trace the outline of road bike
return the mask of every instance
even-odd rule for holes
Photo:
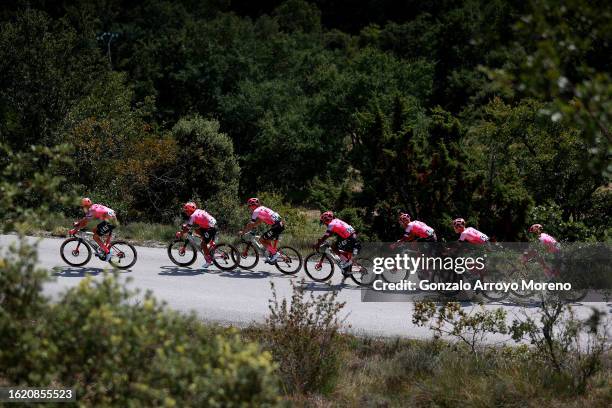
[[[249,231],[241,236],[241,241],[238,245],[238,257],[239,267],[247,270],[251,270],[258,264],[260,256],[266,256],[267,249],[260,241],[260,236],[256,235],[254,231]],[[302,256],[295,248],[288,246],[282,246],[277,249],[278,257],[274,264],[277,269],[284,274],[289,275],[294,275],[301,269],[302,261]]]
[[[205,254],[201,248],[201,238],[195,236],[192,229],[185,234],[185,238],[175,239],[168,244],[167,251],[170,260],[175,264],[182,267],[190,266],[196,261],[198,252]],[[207,245],[214,265],[221,270],[226,271],[234,269],[238,266],[238,253],[236,248],[232,245],[228,243],[216,243],[212,241]]]
[[[376,276],[373,271],[373,264],[370,258],[357,257],[353,259],[351,269],[348,273],[344,273],[341,266],[342,260],[338,254],[333,250],[331,244],[327,242],[319,246],[318,250],[308,255],[305,259],[304,264],[305,272],[312,280],[320,282],[328,281],[333,275],[336,265],[342,272],[345,277],[350,277],[357,285],[364,286],[368,286],[372,284],[376,278]]]
[[[101,249],[97,242],[93,238],[93,233],[81,229],[72,236],[64,241],[60,248],[60,254],[63,261],[72,266],[78,267],[87,264],[90,260],[92,256],[92,248],[96,252],[96,256],[105,261],[106,255]],[[111,265],[119,269],[127,269],[133,266],[137,260],[137,253],[135,247],[131,244],[125,241],[111,241],[112,235],[112,230],[107,237],[106,242],[110,250],[111,257],[108,261]]]

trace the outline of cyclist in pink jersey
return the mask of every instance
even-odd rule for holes
[[[464,219],[459,218],[454,220],[452,224],[454,229],[456,233],[460,234],[459,241],[477,245],[482,245],[489,242],[489,237],[485,234],[471,227],[466,228],[466,224]]]
[[[556,253],[560,251],[560,246],[556,239],[550,235],[543,232],[543,226],[540,224],[533,224],[529,229],[529,233],[537,235],[539,242],[544,245],[548,253]]]
[[[118,223],[114,210],[100,204],[93,204],[90,198],[84,197],[81,201],[81,205],[82,209],[85,214],[84,218],[74,223],[74,228],[69,231],[69,234],[73,235],[80,229],[86,226],[90,220],[97,220],[101,221],[93,230],[94,234],[93,238],[102,251],[97,254],[101,259],[109,260],[111,256],[109,247],[112,230],[115,228]],[[108,237],[105,243],[101,237],[108,234]]]
[[[198,209],[196,204],[193,202],[188,202],[183,207],[184,212],[189,218],[187,223],[183,224],[182,229],[176,233],[176,239],[182,239],[184,233],[193,227],[196,234],[202,238],[201,244],[201,248],[205,256],[205,262],[202,268],[206,269],[211,266],[212,262],[209,246],[211,242],[214,246],[214,239],[217,232],[216,223],[216,219],[203,209]]]
[[[555,276],[559,274],[560,250],[560,245],[555,238],[550,235],[543,232],[543,226],[540,224],[534,224],[529,228],[528,232],[537,236],[538,241],[542,244],[546,251],[548,253],[553,255],[552,264],[552,268],[537,251],[532,249],[527,251],[524,255],[523,262],[527,262],[535,257],[542,267],[548,276]]]
[[[321,214],[320,220],[321,224],[327,225],[327,229],[325,233],[317,242],[314,247],[318,249],[322,243],[332,235],[336,235],[338,238],[332,248],[342,259],[341,267],[345,276],[350,271],[352,263],[352,258],[358,254],[361,248],[361,244],[357,238],[357,235],[353,227],[347,223],[335,217],[332,211],[327,211]]]
[[[434,229],[430,227],[426,224],[420,221],[411,221],[410,215],[406,213],[401,213],[399,217],[399,223],[405,230],[405,234],[395,243],[391,245],[391,249],[396,248],[401,242],[410,242],[414,241],[421,242],[436,242],[437,238]]]
[[[279,256],[277,252],[277,247],[279,238],[285,227],[284,223],[280,215],[271,209],[261,205],[259,198],[249,198],[247,201],[247,205],[251,213],[251,218],[249,222],[238,234],[242,235],[246,233],[262,223],[267,225],[269,229],[260,237],[260,241],[267,249],[270,255],[268,257],[265,262],[273,265],[277,260]]]

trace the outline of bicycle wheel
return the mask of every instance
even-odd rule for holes
[[[373,263],[371,259],[367,258],[359,258],[354,260],[353,261],[350,277],[357,285],[362,286],[368,286],[372,284],[376,278],[376,275],[373,271]]]
[[[243,269],[249,270],[254,268],[257,264],[259,260],[259,254],[255,247],[250,243],[246,242],[242,242],[237,245],[237,250],[236,254],[239,267]]]
[[[535,293],[535,291],[526,289],[525,290],[521,289],[524,286],[521,284],[523,280],[526,281],[528,280],[528,274],[525,270],[517,268],[513,272],[510,277],[514,281],[519,283],[519,289],[516,290],[510,289],[512,295],[518,298],[524,299],[532,297]]]
[[[110,246],[111,253],[111,257],[109,261],[110,264],[119,269],[127,269],[131,267],[136,263],[137,259],[137,254],[136,250],[133,245],[127,242],[123,241],[113,241]]]
[[[322,282],[326,281],[330,279],[334,272],[334,265],[332,260],[325,254],[314,252],[306,257],[304,261],[304,268],[306,273],[311,279],[315,281]]]
[[[396,283],[401,282],[401,281],[406,279],[407,275],[407,271],[404,269],[393,269],[391,270],[386,270],[381,274],[383,279],[387,282],[390,283]]]
[[[279,257],[278,258],[275,265],[278,270],[284,274],[291,275],[296,274],[301,268],[302,262],[302,258],[300,253],[296,249],[287,246],[278,248]]]
[[[173,263],[179,266],[184,267],[192,265],[195,261],[197,257],[197,249],[187,240],[176,239],[169,244],[167,248],[167,252],[170,259]]]
[[[237,267],[239,263],[239,256],[238,251],[233,245],[226,243],[219,243],[211,250],[211,254],[213,262],[219,269],[224,271],[231,270]]]
[[[77,267],[85,265],[91,259],[92,251],[90,247],[83,239],[74,237],[65,240],[60,247],[60,253],[62,260],[69,265]]]
[[[452,270],[440,270],[438,271],[434,271],[431,281],[435,283],[459,283],[463,279],[462,275],[456,273]],[[458,290],[438,290],[438,293],[451,297],[457,295],[462,291]]]
[[[480,293],[486,298],[492,301],[500,301],[508,297],[510,293],[509,291],[500,291],[492,289],[490,290],[481,290]],[[480,280],[483,283],[485,283],[484,277],[478,277],[477,279],[472,282],[474,284],[476,280]]]

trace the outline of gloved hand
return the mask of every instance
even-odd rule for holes
[[[175,234],[175,238],[177,239],[181,239],[183,234],[182,231],[177,231]]]

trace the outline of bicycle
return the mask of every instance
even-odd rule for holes
[[[198,252],[204,254],[200,244],[201,238],[196,238],[190,229],[186,234],[185,238],[177,238],[170,242],[167,248],[167,252],[170,259],[173,263],[179,266],[184,267],[190,266],[196,261]],[[234,269],[238,266],[237,256],[237,249],[232,245],[228,243],[216,243],[212,240],[208,245],[209,251],[214,265],[221,270],[226,271]]]
[[[324,282],[329,280],[334,273],[336,264],[342,271],[340,256],[333,251],[331,244],[326,242],[320,246],[317,250],[306,257],[304,263],[304,268],[307,275],[313,280],[319,282]],[[345,277],[349,276],[358,286],[368,286],[372,284],[377,277],[373,272],[373,262],[368,258],[357,257],[353,260],[350,273],[342,273]]]
[[[101,260],[105,260],[106,254],[101,249],[99,245],[93,238],[93,233],[81,229],[63,242],[60,248],[60,256],[66,264],[76,267],[82,266],[88,263],[92,256],[92,248],[95,250],[96,254]],[[112,235],[112,230],[106,240],[110,250],[111,257],[108,261],[111,265],[119,269],[127,269],[133,266],[137,260],[137,253],[135,247],[126,241],[111,241]],[[80,259],[81,255],[84,255],[84,259]],[[84,254],[81,248],[85,248]]]
[[[241,236],[241,242],[238,246],[238,257],[239,267],[247,270],[251,270],[258,264],[260,255],[265,256],[266,248],[260,241],[260,236],[256,235],[253,231],[249,231]],[[295,248],[288,246],[282,246],[277,248],[278,258],[274,264],[279,271],[287,275],[294,275],[301,269],[302,261],[302,256]],[[251,258],[254,260],[249,263],[245,263]]]

